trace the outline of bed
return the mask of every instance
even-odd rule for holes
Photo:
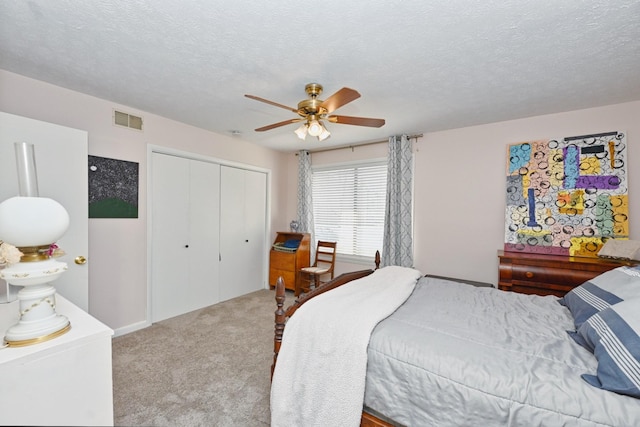
[[[399,277],[398,269],[384,276],[385,268],[345,274],[299,298],[285,310],[285,293],[282,281],[276,286],[276,314],[272,376],[272,426],[284,425],[441,426],[481,425],[529,426],[533,425],[620,426],[640,426],[640,272],[639,268],[621,267],[592,279],[563,297],[528,295],[504,291],[470,282],[419,274],[409,292],[403,286],[401,292],[409,295],[387,314],[372,319],[371,335],[362,339],[341,335],[343,330],[353,330],[353,324],[366,323],[368,308],[356,315],[357,321],[332,320],[336,313],[362,304],[352,302],[361,297],[366,306],[368,288],[380,292],[384,287],[373,278]],[[349,365],[360,353],[344,349],[356,341],[365,343],[365,367]],[[622,347],[625,361],[619,362],[610,342]],[[350,291],[332,300],[333,295],[349,287]],[[308,354],[306,359],[295,352],[301,349]],[[302,332],[288,334],[285,326]]]

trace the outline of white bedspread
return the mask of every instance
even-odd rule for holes
[[[394,312],[411,294],[420,275],[418,270],[402,267],[390,266],[375,271],[370,275],[344,285],[330,292],[317,296],[300,307],[287,323],[273,378],[271,390],[271,427],[314,426],[356,426],[360,424],[364,394],[367,359],[367,348],[371,332],[379,322]]]

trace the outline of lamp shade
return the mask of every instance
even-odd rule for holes
[[[308,131],[309,135],[316,136],[316,137],[320,135],[321,134],[323,130],[323,125],[322,127],[321,123],[316,120],[313,120],[309,122]]]
[[[307,134],[307,130],[308,124],[306,123],[304,123],[298,127],[295,132],[298,137],[302,140],[305,140]]]
[[[318,140],[321,141],[322,141],[330,137],[331,133],[323,126],[323,130],[321,134],[319,135],[318,136]]]
[[[48,245],[53,243],[63,236],[69,225],[69,215],[65,208],[59,203],[53,199],[40,197],[24,197],[16,196],[0,203],[0,239],[17,247],[24,247]]]

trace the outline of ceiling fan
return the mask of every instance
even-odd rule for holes
[[[290,107],[252,95],[245,94],[246,97],[291,111],[301,116],[255,129],[255,131],[262,132],[293,123],[303,122],[295,132],[300,139],[304,140],[307,134],[317,137],[320,142],[329,137],[330,133],[326,128],[322,121],[333,123],[373,127],[382,127],[386,121],[382,119],[335,115],[331,113],[348,103],[353,101],[361,96],[355,89],[344,87],[336,92],[324,101],[318,98],[323,90],[322,84],[310,83],[305,86],[305,91],[309,98],[299,102],[297,108]]]

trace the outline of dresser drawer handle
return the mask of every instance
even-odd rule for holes
[[[534,275],[534,273],[529,271],[528,270],[525,274],[526,277],[528,278],[532,278]]]

